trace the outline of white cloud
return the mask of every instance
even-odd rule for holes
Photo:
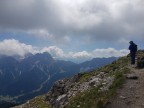
[[[85,58],[91,58],[91,54],[86,51],[82,51],[80,52],[70,52],[68,53],[69,57],[74,58],[72,59],[77,59],[80,58],[78,59],[82,58],[84,59]]]
[[[41,50],[41,52],[49,52],[54,58],[68,60],[77,59],[81,59],[88,60],[92,58],[96,58],[109,57],[120,57],[125,56],[130,52],[126,49],[117,50],[113,48],[101,49],[96,49],[92,51],[87,52],[87,51],[76,52],[72,52],[64,53],[65,52],[61,49],[55,46],[49,46],[51,47],[46,47]]]
[[[96,49],[92,51],[90,51],[72,52],[65,53],[63,50],[56,46],[53,46],[45,47],[41,49],[39,49],[33,46],[24,44],[25,43],[21,43],[17,40],[13,39],[7,39],[0,42],[0,55],[4,55],[11,56],[18,55],[22,57],[26,56],[25,55],[25,54],[30,53],[34,54],[39,53],[47,52],[51,54],[54,58],[58,59],[69,60],[88,60],[92,58],[103,57],[111,57],[113,56],[118,57],[127,55],[129,52],[129,51],[125,49],[119,50],[113,49],[115,48],[100,49]]]
[[[97,49],[92,52],[93,58],[94,56],[97,57],[110,57],[114,56],[115,57],[119,57],[127,55],[129,52],[129,51],[125,49],[117,50],[113,48],[109,48],[105,49]]]
[[[51,46],[49,47],[45,47],[41,50],[40,51],[41,53],[45,52],[49,52],[54,58],[65,58],[66,55],[64,54],[63,50],[55,46]]]
[[[6,39],[2,41],[0,41],[0,55],[4,55],[11,56],[18,55],[24,57],[24,55],[28,53],[33,53],[34,54],[38,51],[34,50],[34,49],[31,45],[27,45],[23,43],[21,43],[17,40],[13,39]]]

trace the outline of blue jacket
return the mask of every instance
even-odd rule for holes
[[[135,54],[136,53],[136,49],[137,45],[135,43],[131,43],[133,44],[130,44],[129,49],[131,54]]]

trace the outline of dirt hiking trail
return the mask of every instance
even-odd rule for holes
[[[117,96],[116,96],[112,99],[110,100],[110,104],[108,104],[106,108],[144,108],[144,69],[137,69],[133,67],[129,67],[131,71],[131,74],[138,77],[138,79],[127,79],[125,83],[124,85],[123,83],[123,86],[117,90]]]

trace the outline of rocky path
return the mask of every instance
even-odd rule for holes
[[[137,79],[127,79],[126,83],[124,84],[122,88],[120,88],[117,92],[117,96],[110,100],[110,104],[107,104],[109,105],[105,108],[144,108],[144,69],[137,69],[130,67],[131,71],[131,74],[133,74],[137,76],[139,78]]]

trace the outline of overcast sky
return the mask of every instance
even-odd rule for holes
[[[121,56],[126,55],[128,52],[127,48],[131,39],[138,44],[139,48],[143,48],[144,44],[143,42],[144,38],[144,0],[0,0],[0,54],[14,55],[17,54],[22,56],[27,53],[30,52],[34,53],[47,51],[51,53],[54,57],[59,58],[87,58],[100,57]]]

